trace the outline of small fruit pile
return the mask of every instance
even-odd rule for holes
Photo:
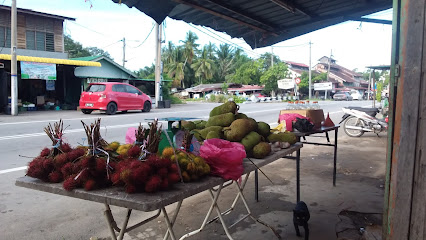
[[[166,159],[170,162],[174,164],[177,162],[181,171],[182,178],[184,182],[196,181],[210,173],[210,167],[203,158],[192,153],[184,152],[186,151],[178,150],[174,151],[172,147],[168,147],[163,150],[162,157]]]

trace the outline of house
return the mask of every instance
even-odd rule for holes
[[[264,86],[254,85],[243,85],[236,87],[237,86],[229,87],[227,91],[236,95],[249,95],[262,92],[264,88]]]
[[[363,75],[348,69],[340,65],[336,64],[336,60],[332,58],[326,57],[328,56],[324,56],[319,59],[319,63],[314,66],[314,70],[319,73],[324,73],[328,72],[328,68],[330,67],[329,76],[329,80],[333,85],[333,91],[343,90],[350,89],[354,89],[358,90],[362,93],[367,90],[368,82],[363,79]]]
[[[301,63],[298,63],[290,61],[283,61],[288,65],[288,69],[289,77],[293,79],[297,77],[300,77],[303,72],[309,72],[309,66],[305,64]]]
[[[63,24],[65,20],[74,21],[74,18],[39,12],[27,9],[17,8],[17,45],[18,99],[22,102],[28,102],[40,105],[41,108],[47,102],[64,104],[66,108],[73,106],[75,107],[78,103],[78,98],[76,99],[75,94],[79,94],[80,84],[75,82],[74,69],[75,66],[101,66],[96,62],[68,60],[68,55],[65,51],[64,46],[64,41]],[[10,96],[11,48],[11,7],[0,5],[0,65],[4,67],[0,69],[0,108],[0,112],[6,106],[7,111],[8,96]]]
[[[187,96],[190,98],[197,98],[204,97],[206,94],[211,93],[222,93],[223,91],[223,87],[224,83],[212,83],[210,84],[202,84],[189,88],[188,88],[181,92],[181,95],[186,97]],[[229,83],[225,83],[228,87],[228,89],[231,88],[241,87],[242,85],[241,84]]]

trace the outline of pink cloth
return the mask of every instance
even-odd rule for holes
[[[136,140],[136,138],[135,134],[137,130],[138,129],[134,127],[130,127],[130,129],[129,127],[126,133],[125,140],[126,144],[134,144]]]
[[[285,113],[287,114],[283,114],[279,115],[279,122],[285,121],[286,125],[286,129],[287,131],[291,131],[293,130],[292,126],[293,122],[297,120],[296,118],[307,119],[310,121],[310,119],[299,114],[293,113]]]

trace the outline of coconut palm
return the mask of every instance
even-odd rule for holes
[[[195,72],[195,77],[201,78],[200,79],[200,80],[202,84],[202,79],[209,80],[213,78],[213,69],[214,61],[208,57],[209,53],[208,48],[207,46],[204,46],[200,56],[191,66],[191,67]]]
[[[234,53],[235,53],[234,49],[228,44],[221,44],[217,50],[216,52],[217,56],[218,72],[218,80],[222,82],[226,80],[226,78],[231,72],[233,68]]]
[[[180,47],[175,47],[170,56],[167,57],[167,61],[164,68],[165,72],[173,79],[173,86],[176,87],[180,86],[184,87],[183,82],[184,76],[185,78],[184,69],[185,65],[184,64],[184,55],[182,47],[178,46]]]

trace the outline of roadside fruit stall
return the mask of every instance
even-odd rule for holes
[[[122,239],[125,233],[150,221],[163,214],[167,227],[165,238],[178,239],[172,228],[184,199],[208,190],[211,198],[211,205],[200,228],[181,237],[181,239],[194,235],[205,228],[214,209],[228,238],[233,239],[228,229],[248,217],[270,228],[280,240],[280,236],[272,227],[253,216],[243,193],[244,188],[251,173],[268,164],[295,152],[297,153],[297,168],[299,168],[301,143],[296,143],[296,137],[293,133],[285,132],[272,133],[269,125],[255,120],[238,111],[238,106],[230,101],[213,109],[208,120],[183,121],[179,124],[181,129],[172,135],[165,135],[161,125],[157,119],[149,123],[146,129],[140,124],[132,133],[132,142],[124,144],[117,142],[108,143],[100,134],[101,118],[88,125],[82,121],[88,141],[87,145],[72,147],[64,138],[64,124],[61,120],[53,125],[49,124],[44,130],[52,142],[52,146],[41,150],[40,154],[29,163],[26,176],[19,178],[15,185],[32,189],[101,203],[105,204],[105,214],[112,239]],[[230,185],[236,185],[235,199],[229,209],[222,213],[217,204],[222,189]],[[244,204],[247,214],[232,225],[225,223],[223,216],[233,210],[239,202]],[[127,226],[132,210],[146,211],[157,211],[155,215],[132,226]],[[110,210],[110,205],[126,208],[128,212],[121,228],[118,227]],[[173,217],[168,215],[166,206],[177,202]],[[166,138],[168,143],[160,147],[160,142]],[[297,181],[297,199],[299,202],[299,181]]]

